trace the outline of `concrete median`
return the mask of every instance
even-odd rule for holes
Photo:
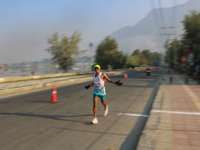
[[[27,80],[25,85],[22,84],[26,82],[21,81],[20,86],[19,85],[20,80],[24,78],[20,77],[17,77],[16,86],[15,86],[11,88],[5,88],[0,90],[0,97],[12,96],[29,92],[32,92],[45,89],[52,88],[53,85],[58,86],[56,87],[62,86],[79,83],[82,82],[90,81],[92,80],[92,76],[73,76],[77,73],[71,73],[66,75],[73,75],[69,78],[68,79],[64,79],[57,81],[51,80],[53,81],[42,82],[42,79],[40,84],[36,83],[35,84],[31,83],[31,85],[28,85]],[[108,76],[120,75],[124,73],[122,72],[107,72]],[[45,77],[55,77],[55,75],[41,75],[40,78]],[[14,83],[14,77],[8,77],[10,82],[12,79]],[[65,74],[60,74],[56,76],[58,77],[61,76],[61,77]],[[30,79],[28,76],[26,79]],[[6,81],[5,79],[4,82]],[[15,78],[16,80],[16,77]],[[8,82],[8,79],[7,80]]]
[[[37,75],[23,76],[7,77],[1,77],[0,79],[0,83],[15,82],[17,82],[29,80],[39,79],[46,78],[52,78],[66,76],[72,76],[79,75],[79,73],[56,73],[58,74],[53,74]]]

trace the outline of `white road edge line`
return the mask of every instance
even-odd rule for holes
[[[190,115],[200,115],[200,112],[188,112],[174,111],[169,111],[157,110],[153,110],[150,112],[157,113],[166,113],[177,114]]]
[[[120,116],[124,115],[125,116],[137,116],[146,117],[150,117],[148,115],[136,114],[123,113],[119,113],[118,115]]]

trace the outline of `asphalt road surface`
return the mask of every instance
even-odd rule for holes
[[[98,125],[92,125],[91,121],[93,118],[92,105],[92,88],[87,90],[83,87],[89,83],[88,82],[67,86],[57,88],[58,102],[54,104],[49,103],[52,93],[51,89],[37,92],[10,97],[0,99],[0,149],[3,150],[106,150],[110,149],[115,150],[132,150],[136,149],[138,139],[147,119],[146,114],[147,113],[151,103],[159,77],[161,77],[161,71],[153,71],[151,79],[146,79],[146,75],[139,72],[128,72],[128,79],[124,80],[122,75],[113,77],[111,79],[116,81],[121,78],[124,83],[122,87],[107,83],[106,88],[107,95],[106,97],[106,101],[109,105],[109,114],[105,117],[103,116],[104,110],[103,106],[99,100],[98,105],[97,116],[99,121]]]

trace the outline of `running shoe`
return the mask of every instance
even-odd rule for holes
[[[104,112],[104,116],[108,116],[107,115],[109,111],[108,110],[108,105],[106,105],[106,108]]]
[[[93,124],[98,124],[98,122],[97,118],[92,118],[94,119],[90,122]]]

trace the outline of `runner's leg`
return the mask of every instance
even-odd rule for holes
[[[108,112],[108,106],[105,101],[105,97],[101,99],[101,102],[104,106],[104,116],[107,116]]]
[[[98,97],[94,97],[93,100],[93,110],[94,118],[97,118],[97,107]]]
[[[103,104],[105,109],[106,109],[106,105],[107,105],[104,99],[103,101],[101,98],[101,103]]]

